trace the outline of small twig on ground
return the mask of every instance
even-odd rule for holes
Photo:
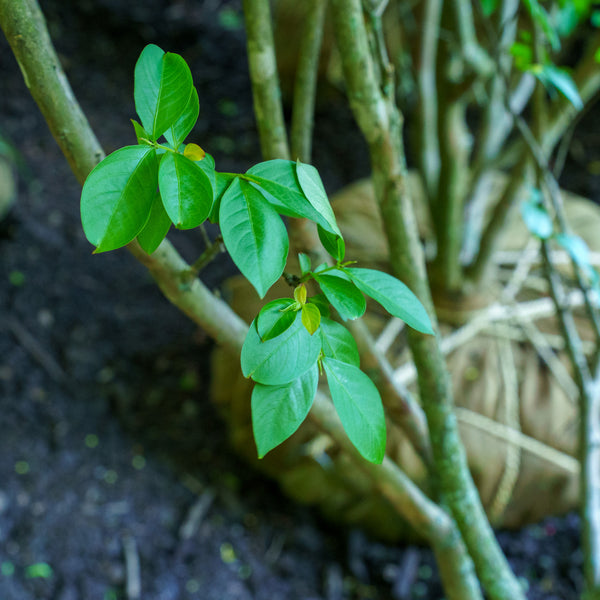
[[[193,537],[196,533],[209,510],[215,498],[215,491],[211,488],[207,488],[191,507],[186,516],[184,521],[179,529],[179,538],[182,540],[187,540]]]
[[[134,538],[127,534],[122,537],[122,543],[125,561],[126,573],[126,595],[128,600],[141,600],[141,584],[140,561],[136,543]]]
[[[67,383],[68,377],[64,371],[53,357],[29,331],[19,322],[13,318],[9,318],[5,322],[8,328],[20,344],[38,363],[56,383],[63,384]]]

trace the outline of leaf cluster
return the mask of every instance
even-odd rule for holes
[[[320,373],[326,375],[333,402],[352,442],[368,461],[381,462],[385,453],[386,435],[384,411],[376,386],[360,368],[357,345],[346,327],[331,318],[330,309],[334,309],[342,321],[362,317],[366,309],[365,294],[421,333],[433,333],[427,312],[407,286],[387,273],[355,267],[345,260],[345,243],[318,172],[312,165],[285,160],[271,160],[254,165],[244,174],[216,172],[214,159],[195,143],[184,143],[198,119],[200,102],[189,68],[182,57],[149,44],[142,52],[135,66],[135,105],[140,122],[132,120],[138,144],[116,150],[95,167],[84,184],[81,201],[83,231],[99,253],[124,246],[136,239],[147,253],[155,252],[172,225],[180,229],[192,229],[209,220],[220,226],[223,242],[235,264],[262,298],[283,273],[289,250],[288,232],[282,217],[307,218],[316,224],[322,244],[331,256],[333,265],[322,264],[312,269],[310,258],[302,253],[293,298],[281,298],[265,305],[251,325],[241,352],[242,372],[256,383],[252,397],[252,416],[258,452],[261,457],[295,432],[308,413],[316,394]],[[308,298],[307,282],[315,282],[321,292]]]

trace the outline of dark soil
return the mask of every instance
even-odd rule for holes
[[[208,398],[210,341],[163,298],[143,268],[123,251],[93,256],[81,230],[77,205],[80,190],[30,97],[4,38],[0,42],[0,134],[13,142],[19,158],[19,199],[9,218],[0,224],[0,598],[4,600],[230,599],[309,600],[442,598],[431,554],[425,548],[384,546],[355,531],[339,531],[283,497],[273,483],[248,470],[229,450],[226,432]],[[244,170],[259,159],[247,72],[241,16],[236,2],[156,0],[134,3],[105,0],[70,2],[48,0],[41,2],[73,88],[107,152],[133,142],[133,64],[146,42],[180,53],[190,62],[201,99],[201,118],[191,138],[214,154],[220,171]],[[582,588],[578,520],[574,515],[498,536],[516,572],[530,588],[530,599],[573,599]],[[315,160],[331,192],[367,172],[366,154],[345,107],[330,101],[319,111]],[[203,251],[200,235],[190,231],[173,239],[188,260]],[[224,259],[207,271],[205,280],[214,287],[233,269]]]

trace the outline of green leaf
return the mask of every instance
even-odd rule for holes
[[[533,56],[533,50],[530,43],[516,42],[511,45],[510,52],[515,59],[515,65],[519,70],[524,71],[528,69],[531,65]]]
[[[235,174],[215,172],[215,183],[214,187],[215,191],[215,195],[212,209],[209,218],[212,223],[219,223],[219,217],[220,205],[222,197],[232,182],[237,178]]]
[[[317,227],[319,237],[323,246],[328,253],[339,262],[343,261],[345,254],[345,243],[343,238],[322,228],[319,224]]]
[[[366,460],[378,464],[382,462],[385,454],[386,440],[386,429],[384,412],[379,392],[368,376],[355,366],[327,357],[322,360],[326,372],[329,387],[334,405],[346,432],[352,443]]]
[[[570,101],[576,109],[581,110],[583,107],[583,103],[579,94],[576,84],[567,70],[551,64],[547,64],[542,66],[538,65],[534,65],[530,70],[547,88],[556,89]]]
[[[255,288],[261,298],[283,273],[288,253],[289,241],[285,225],[275,210],[254,187],[245,181],[235,178],[224,193],[221,202],[219,213],[219,221],[225,245],[234,263]]]
[[[318,307],[313,304],[303,304],[301,310],[301,319],[304,326],[311,336],[319,329],[321,319],[321,315]]]
[[[296,318],[296,313],[292,310],[285,310],[296,304],[295,301],[289,298],[281,298],[268,303],[262,307],[255,320],[258,334],[263,342],[276,337],[284,332],[292,325]]]
[[[299,263],[301,271],[301,274],[304,275],[309,272],[310,272],[311,268],[311,260],[310,258],[307,254],[301,253],[298,254]]]
[[[147,223],[137,236],[138,241],[143,250],[148,254],[152,254],[158,247],[167,234],[171,225],[171,221],[164,208],[160,194],[156,192],[154,200],[152,204],[149,217]]]
[[[192,76],[189,68],[181,56],[171,53],[164,53],[158,46],[151,44],[144,48],[135,66],[134,79],[134,97],[136,109],[144,128],[151,136],[153,140],[157,140],[163,133],[177,122],[186,108],[193,86]]]
[[[327,230],[332,229],[325,217],[318,212],[307,199],[299,183],[296,173],[296,164],[292,161],[280,159],[274,159],[257,164],[250,168],[245,174],[257,185],[264,196],[276,209],[282,215],[299,218],[307,218],[319,224]]]
[[[580,15],[574,2],[570,0],[565,2],[556,13],[556,17],[555,19],[557,31],[560,37],[566,37],[572,34],[576,29],[580,20]]]
[[[155,150],[147,146],[126,146],[109,155],[93,169],[84,183],[81,199],[81,214],[83,229],[88,240],[97,247],[96,252],[108,251],[124,246],[133,240],[146,224],[155,195],[158,181],[158,168]]]
[[[538,0],[524,0],[524,4],[533,19],[542,29],[554,51],[558,51],[560,48],[560,42],[558,34],[552,24],[549,16],[545,8],[540,4]]]
[[[251,404],[253,431],[259,458],[263,458],[268,452],[286,440],[297,430],[308,414],[313,402],[317,390],[318,380],[318,368],[316,363],[306,373],[286,385],[274,386],[255,384],[251,399]]]
[[[327,318],[321,319],[320,332],[322,343],[322,351],[323,355],[354,366],[359,368],[360,360],[358,349],[355,341],[351,333],[341,324]]]
[[[585,241],[579,236],[572,234],[565,234],[561,233],[556,236],[555,239],[557,243],[567,250],[573,261],[589,275],[589,274],[592,269],[590,257],[590,251]]]
[[[391,314],[405,321],[407,325],[425,334],[434,334],[431,322],[426,310],[411,290],[403,283],[394,277],[386,273],[370,269],[356,268],[343,269],[361,291],[378,302]]]
[[[147,144],[148,143],[142,140],[149,140],[151,137],[145,130],[142,125],[133,119],[131,119],[131,123],[133,124],[135,133],[136,135],[137,143],[141,145]]]
[[[159,169],[159,187],[165,210],[174,224],[181,229],[190,229],[198,226],[208,217],[213,201],[213,189],[206,173],[194,162],[180,154],[168,151],[161,159]]]
[[[308,303],[313,304],[318,308],[320,313],[322,317],[328,318],[330,315],[330,311],[329,309],[330,305],[327,299],[324,294],[320,293],[313,296],[308,299]]]
[[[255,323],[251,325],[241,351],[241,363],[242,371],[245,377],[250,377],[256,382],[268,385],[281,385],[289,383],[302,375],[317,362],[321,347],[321,342],[319,336],[311,336],[302,323],[300,312],[295,312],[296,317],[293,323],[285,332],[274,338],[263,342],[259,337]]]
[[[545,207],[534,199],[524,201],[521,205],[521,215],[526,226],[532,234],[541,239],[547,239],[553,234],[553,222]]]
[[[491,16],[496,10],[498,4],[498,0],[481,0],[481,4],[483,13],[487,17]]]
[[[297,159],[296,167],[296,171],[299,183],[307,199],[317,212],[321,214],[328,223],[331,232],[336,233],[341,237],[341,232],[339,228],[332,208],[325,190],[320,176],[316,168],[311,165],[302,163]]]
[[[175,151],[180,145],[191,132],[197,121],[199,114],[199,100],[197,90],[192,86],[190,95],[186,105],[177,121],[170,126],[164,133],[166,139],[172,146]]]
[[[343,278],[330,274],[315,275],[316,280],[329,301],[337,311],[343,320],[360,318],[366,310],[366,301],[363,294],[354,283]]]

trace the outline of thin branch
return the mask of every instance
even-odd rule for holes
[[[441,20],[442,0],[426,0],[423,7],[422,30],[418,55],[418,63],[416,67],[419,96],[418,111],[419,126],[417,131],[418,139],[418,153],[419,167],[430,205],[437,197],[438,184],[440,168],[440,154],[437,133],[437,98],[436,65],[440,24]]]
[[[494,63],[478,42],[475,28],[472,4],[470,0],[452,0],[452,4],[460,38],[460,47],[464,62],[481,78],[486,78],[493,74],[495,69]]]
[[[270,6],[268,0],[244,0],[243,5],[246,25],[248,58],[251,78],[254,102],[254,110],[260,137],[262,155],[265,160],[276,158],[289,158],[290,153],[288,147],[274,47]]]
[[[303,26],[303,34],[299,52],[294,91],[291,128],[291,136],[292,158],[307,163],[311,163],[312,132],[313,128],[315,100],[321,43],[322,39],[327,4],[327,0],[311,0],[306,2],[306,14]]]

